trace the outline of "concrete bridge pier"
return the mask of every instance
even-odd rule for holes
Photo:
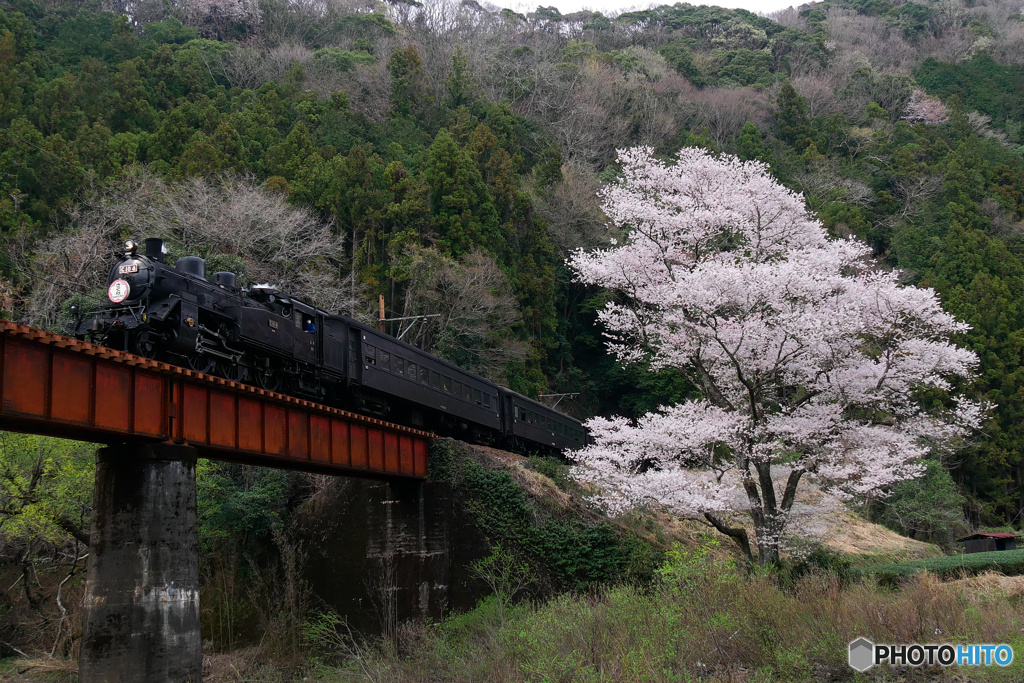
[[[172,444],[136,443],[102,448],[98,452],[83,621],[79,677],[80,683],[179,683],[201,681],[202,652],[199,606],[199,566],[195,467],[197,454],[195,448]]]

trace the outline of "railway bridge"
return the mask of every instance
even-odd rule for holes
[[[106,681],[200,681],[202,656],[199,622],[199,578],[195,470],[197,457],[348,476],[414,481],[426,476],[428,444],[432,434],[5,321],[0,321],[0,429],[108,444],[98,452],[83,621],[79,680],[83,683]]]

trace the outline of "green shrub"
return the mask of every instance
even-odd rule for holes
[[[785,586],[791,586],[811,574],[824,572],[835,576],[844,586],[853,578],[854,574],[850,561],[837,551],[823,545],[818,545],[810,553],[785,567],[781,578]]]
[[[559,458],[547,456],[532,456],[524,463],[527,468],[545,476],[552,480],[558,488],[567,491],[576,491],[581,487],[571,478],[569,466]]]

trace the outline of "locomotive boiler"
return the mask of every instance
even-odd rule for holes
[[[208,277],[202,257],[186,256],[166,264],[162,239],[146,239],[142,254],[135,240],[125,241],[123,257],[110,270],[107,295],[110,303],[84,316],[80,311],[69,332],[78,338],[237,381],[455,437],[522,450],[559,452],[584,446],[588,436],[579,421],[346,316],[330,314],[264,283],[241,288],[234,273],[217,272]]]

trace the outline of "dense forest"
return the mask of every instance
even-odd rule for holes
[[[783,184],[802,193],[833,236],[858,236],[910,283],[936,288],[946,308],[973,327],[960,341],[981,355],[981,377],[972,391],[996,406],[982,434],[962,453],[937,453],[925,479],[901,485],[886,519],[906,533],[936,538],[951,524],[932,504],[941,496],[973,525],[1019,526],[1024,503],[1024,27],[1020,4],[1007,0],[927,1],[843,0],[815,3],[771,15],[682,4],[609,15],[587,11],[563,15],[553,6],[523,14],[470,0],[305,3],[265,0],[82,2],[0,0],[0,299],[7,317],[61,331],[71,302],[96,300],[117,240],[158,234],[250,280],[270,276],[323,304],[368,320],[380,294],[391,316],[442,313],[405,338],[524,393],[579,393],[560,405],[576,415],[639,414],[691,391],[678,374],[616,367],[593,320],[608,294],[574,282],[563,261],[574,249],[599,247],[617,236],[600,211],[599,189],[616,178],[615,149],[643,144],[664,158],[686,145],[763,161]],[[210,529],[247,528],[266,537],[297,488],[278,472],[239,486],[238,472],[213,465],[206,482]],[[31,479],[9,469],[7,491]],[[44,467],[27,455],[22,467]]]

